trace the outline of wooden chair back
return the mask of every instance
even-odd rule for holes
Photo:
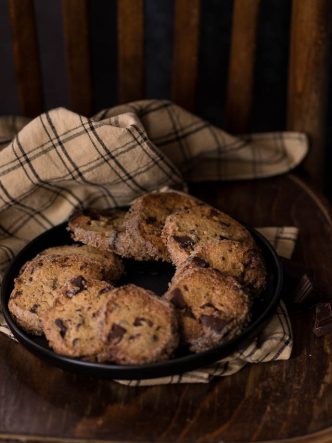
[[[324,138],[327,85],[328,0],[292,0],[292,12],[290,36],[290,51],[288,81],[287,129],[305,131],[312,139],[314,148],[306,163],[306,168],[312,177],[321,177],[324,166],[325,136]],[[249,125],[252,106],[256,41],[260,0],[234,0],[229,67],[225,109],[226,129],[235,133],[242,133],[250,130]],[[20,108],[23,115],[34,116],[44,111],[41,72],[33,0],[8,0],[17,80],[17,86]],[[89,116],[92,108],[92,97],[87,0],[63,0],[63,19],[69,96],[71,109]],[[144,0],[117,0],[117,7],[118,99],[119,103],[144,98]],[[194,112],[198,81],[199,51],[200,0],[175,0],[174,51],[172,73],[172,100]]]

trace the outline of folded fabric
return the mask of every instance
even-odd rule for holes
[[[215,377],[226,376],[236,373],[249,363],[262,363],[272,361],[289,359],[291,354],[293,343],[291,326],[285,305],[281,302],[271,320],[250,344],[227,357],[207,367],[201,368],[197,370],[173,376],[141,380],[133,380],[129,381],[121,380],[115,380],[119,383],[131,386],[147,386],[163,384],[188,383],[206,383],[210,381]],[[298,233],[297,229],[293,227],[268,227],[256,229],[265,236],[276,249],[279,255],[285,258],[290,258],[293,252]],[[0,312],[0,330],[14,340],[14,338],[3,317]]]
[[[87,118],[62,108],[52,110],[31,121],[21,117],[0,117],[0,275],[4,272],[11,260],[28,242],[41,233],[67,219],[74,210],[89,206],[101,208],[125,205],[138,195],[167,186],[179,189],[186,189],[185,181],[224,180],[257,178],[271,176],[287,172],[299,164],[308,151],[308,143],[305,134],[291,132],[259,134],[234,137],[168,101],[146,100],[120,106],[102,111],[93,118]],[[2,323],[1,330],[6,330]]]

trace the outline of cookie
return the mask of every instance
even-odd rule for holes
[[[168,302],[157,297],[150,291],[130,284],[114,289],[111,293],[105,307],[105,318],[103,336],[107,355],[106,359],[121,364],[141,364],[165,360],[171,356],[178,344],[177,320],[174,309]]]
[[[111,209],[109,210],[89,210],[82,214],[73,217],[68,223],[68,229],[71,233],[74,240],[105,251],[112,251],[116,252],[113,244],[113,239],[116,235],[118,231],[122,231],[123,227],[123,222],[127,211],[116,209]]]
[[[209,240],[200,244],[195,250],[195,252],[186,259],[181,266],[193,268],[206,268],[210,267],[235,278],[247,292],[255,296],[259,295],[266,286],[266,272],[263,258],[257,248],[252,248],[242,243],[230,240]]]
[[[171,261],[166,247],[161,238],[162,231],[166,218],[171,214],[177,211],[191,208],[202,203],[193,197],[181,192],[171,191],[172,192],[154,193],[146,194],[136,199],[131,206],[125,220],[126,230],[138,245],[138,253],[134,258],[137,260],[156,260]]]
[[[107,269],[107,279],[112,281],[119,279],[123,275],[124,271],[124,267],[120,257],[110,252],[103,251],[86,245],[66,245],[62,246],[52,247],[45,250],[40,253],[39,256],[44,255],[59,255],[64,256],[73,255],[77,255],[89,258],[97,261]]]
[[[28,332],[38,335],[42,335],[43,331],[41,318],[53,305],[56,299],[57,291],[66,281],[76,275],[80,275],[86,278],[93,278],[103,280],[110,280],[109,268],[100,262],[81,255],[74,254],[72,255],[42,255],[27,263],[22,272],[15,280],[14,288],[10,296],[8,307],[11,313],[19,325]]]
[[[113,288],[109,283],[92,279],[85,279],[82,275],[77,275],[69,280],[62,288],[59,292],[59,297],[54,305],[45,315],[43,319],[43,326],[44,332],[50,346],[56,353],[70,357],[81,358],[88,361],[98,361],[103,352],[103,343],[101,334],[103,326],[103,317],[100,313],[101,308],[106,304],[109,295]]]
[[[243,290],[238,282],[232,277],[224,275],[217,271],[210,268],[181,268],[175,275],[169,289],[163,297],[173,304],[177,311],[180,323],[180,332],[183,342],[189,345],[191,351],[196,352],[204,351],[226,342],[238,335],[248,322],[250,314],[250,301],[248,296]]]
[[[249,232],[239,223],[228,215],[211,207],[205,206],[197,206],[188,210],[173,214],[167,217],[162,233],[162,238],[167,247],[170,256],[173,263],[177,266],[181,265],[199,246],[210,240],[231,240],[240,242],[249,247],[255,247],[255,243]]]

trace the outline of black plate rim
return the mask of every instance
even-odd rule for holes
[[[64,222],[42,233],[30,242],[16,255],[5,274],[1,286],[1,304],[4,317],[10,329],[19,342],[36,355],[63,367],[88,374],[122,380],[132,380],[152,378],[180,374],[184,372],[197,369],[223,358],[239,348],[260,331],[273,314],[280,300],[283,281],[283,270],[279,259],[274,249],[267,239],[255,229],[243,223],[253,236],[259,239],[259,243],[264,245],[265,253],[269,254],[275,269],[275,277],[276,281],[270,302],[265,309],[249,326],[243,333],[226,343],[207,351],[179,357],[161,362],[141,365],[119,365],[89,362],[60,355],[37,343],[18,327],[11,315],[8,308],[9,295],[6,290],[9,284],[13,268],[34,244],[39,243],[54,230],[66,229],[67,222]]]

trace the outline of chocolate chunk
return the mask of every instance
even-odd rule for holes
[[[99,295],[106,293],[106,292],[110,292],[113,288],[112,286],[108,286],[103,288],[98,292],[98,296]]]
[[[159,337],[157,335],[153,335],[152,338],[153,341],[155,342],[159,340]]]
[[[175,307],[181,310],[181,313],[185,316],[191,318],[195,318],[191,309],[186,303],[183,296],[182,292],[179,288],[175,288],[171,293],[171,298],[170,300]]]
[[[11,296],[12,299],[14,299],[22,295],[22,291],[18,290],[14,292]]]
[[[130,335],[128,338],[130,341],[140,337],[142,335],[140,333],[136,333],[138,334]]]
[[[39,306],[40,306],[39,304],[35,304],[31,307],[30,312],[32,313],[36,313]]]
[[[74,287],[66,291],[66,295],[69,297],[72,297],[76,295],[82,291],[87,288],[87,283],[85,279],[81,276],[79,276],[71,279],[69,282],[69,283]]]
[[[96,221],[100,221],[100,220],[104,221],[108,223],[112,221],[116,216],[113,211],[112,209],[100,209],[100,210],[92,208],[88,208],[83,211],[83,214],[91,218],[91,220]]]
[[[213,217],[217,216],[221,213],[219,211],[213,208],[210,210],[210,216]]]
[[[155,224],[157,221],[156,217],[150,216],[146,218],[146,223],[149,224]]]
[[[60,334],[63,339],[66,334],[67,330],[67,328],[61,319],[57,318],[59,319],[56,319],[54,323],[55,323],[55,324],[60,330]]]
[[[149,319],[142,317],[136,317],[133,324],[135,326],[140,326],[144,324],[145,322],[148,326],[152,327],[154,323]]]
[[[230,223],[224,222],[225,221],[220,221],[220,225],[226,227],[230,227],[231,226]]]
[[[116,343],[120,342],[122,340],[123,336],[127,331],[126,329],[115,323],[113,323],[110,333],[108,335],[108,340],[111,341],[116,341]]]
[[[187,306],[181,311],[184,316],[187,317],[195,319],[195,317],[193,313],[191,308],[188,306]]]
[[[332,334],[332,303],[319,303],[316,308],[315,324],[313,330],[314,334],[319,337],[324,335],[328,335]]]
[[[79,314],[79,321],[76,326],[77,331],[82,325],[83,325],[85,321],[84,322],[84,318],[82,314]]]
[[[51,287],[54,291],[58,286],[58,280],[57,278],[53,278],[51,283]]]
[[[73,286],[75,286],[81,290],[85,289],[87,284],[86,280],[82,276],[78,276],[71,279],[70,282]]]
[[[193,248],[195,245],[195,241],[191,238],[188,236],[173,236],[173,239],[179,244],[181,248],[186,249],[193,249]]]
[[[88,265],[86,264],[88,263],[84,263],[80,265],[79,269],[82,270],[86,269]]]
[[[228,322],[218,317],[210,315],[201,315],[200,320],[201,324],[205,326],[218,332],[221,332]]]
[[[187,305],[184,300],[182,292],[179,288],[175,288],[171,293],[171,301],[177,308],[184,309]]]
[[[222,235],[219,235],[219,240],[230,240],[230,238],[226,236]],[[227,251],[230,252],[232,251]]]
[[[192,261],[196,266],[202,267],[200,268],[205,268],[209,267],[209,263],[203,259],[199,257],[194,257],[193,256]]]

